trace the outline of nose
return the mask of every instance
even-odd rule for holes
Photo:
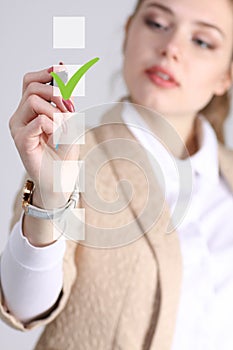
[[[170,32],[168,32],[161,45],[159,49],[160,55],[178,61],[180,60],[184,51],[183,34],[177,29]]]

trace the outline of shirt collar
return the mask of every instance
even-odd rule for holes
[[[199,147],[198,151],[187,159],[182,160],[175,157],[173,157],[178,167],[185,167],[190,160],[193,173],[195,175],[197,174],[213,184],[217,184],[219,180],[218,144],[216,135],[211,125],[203,115],[199,114],[197,116],[197,138]],[[169,154],[167,150],[153,135],[150,131],[148,126],[131,102],[125,101],[123,103],[122,117],[127,126],[142,145],[149,151],[154,154],[156,149],[156,159],[160,160],[165,174],[171,179],[175,180],[174,173],[174,165],[171,160],[171,156],[169,160]]]
[[[199,148],[197,152],[193,155],[190,158],[194,171],[201,176],[202,176],[212,183],[217,184],[219,180],[219,171],[218,148],[218,143],[217,138],[215,132],[213,128],[207,119],[203,115],[199,114],[197,116],[198,129],[197,135]]]

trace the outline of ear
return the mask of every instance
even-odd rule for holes
[[[225,94],[229,89],[232,86],[233,82],[233,61],[230,65],[230,66],[226,73],[224,73],[215,91],[215,95],[216,95],[220,96]]]
[[[125,24],[124,29],[124,39],[122,49],[123,54],[124,54],[127,41],[127,39],[129,27],[131,23],[133,16],[131,16],[133,15],[129,16]]]

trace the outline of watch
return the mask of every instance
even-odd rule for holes
[[[65,211],[69,208],[75,208],[78,200],[79,198],[79,194],[78,190],[76,186],[69,199],[67,203],[62,207],[48,210],[37,207],[31,204],[32,203],[32,199],[33,193],[35,189],[35,185],[32,181],[28,179],[25,183],[23,188],[22,199],[22,206],[26,215],[27,215],[42,219],[46,219],[50,220],[59,219]]]

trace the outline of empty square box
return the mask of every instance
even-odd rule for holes
[[[80,49],[85,48],[85,17],[73,17],[68,16],[64,17],[53,17],[53,48],[68,49],[73,49],[75,48]]]

